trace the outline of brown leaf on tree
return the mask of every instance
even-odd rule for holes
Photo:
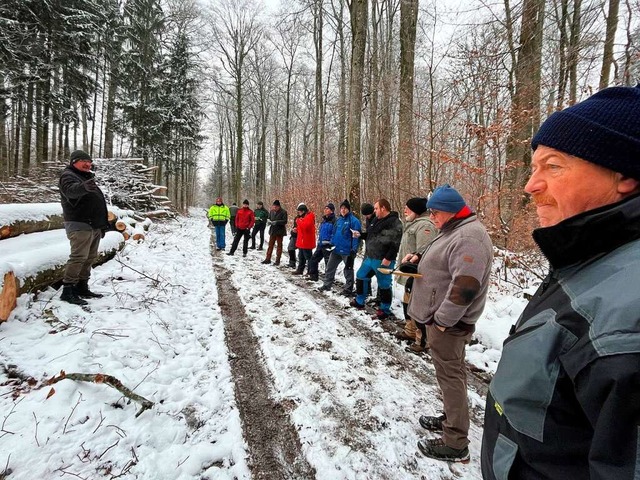
[[[52,387],[47,395],[46,399],[48,399],[55,394],[55,389]]]

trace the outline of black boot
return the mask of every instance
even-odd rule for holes
[[[89,290],[88,284],[88,280],[80,280],[76,286],[76,293],[78,297],[85,298],[101,298],[104,296],[101,294],[95,293]]]
[[[88,303],[77,295],[76,290],[76,286],[72,284],[63,284],[63,291],[61,296],[61,300],[71,304],[80,305],[88,305]]]

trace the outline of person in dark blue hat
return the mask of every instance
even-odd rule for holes
[[[550,272],[505,340],[501,359],[487,395],[482,452],[483,479],[637,479],[639,474],[640,436],[640,253],[640,87],[614,87],[605,89],[577,104],[551,115],[533,138],[532,174],[525,188],[535,205],[541,228],[534,230],[533,237],[550,264]]]

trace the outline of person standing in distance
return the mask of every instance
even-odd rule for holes
[[[210,221],[214,228],[216,240],[216,246],[217,250],[224,250],[226,247],[226,225],[230,218],[230,212],[228,207],[224,203],[222,197],[217,197],[215,204],[211,206],[207,214]]]
[[[92,164],[92,159],[89,154],[81,150],[76,150],[70,154],[70,165],[63,170],[59,180],[59,188],[63,213],[65,230],[70,243],[70,255],[65,267],[61,300],[78,305],[88,305],[84,298],[99,298],[103,296],[90,291],[88,285],[92,265],[97,256],[100,241],[108,228],[107,208],[104,194],[96,184],[95,175],[91,170]]]

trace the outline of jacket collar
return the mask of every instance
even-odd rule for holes
[[[553,268],[561,268],[608,253],[629,242],[640,238],[640,195],[636,195],[616,203],[608,205],[573,216],[553,226],[534,230],[532,236]]]

